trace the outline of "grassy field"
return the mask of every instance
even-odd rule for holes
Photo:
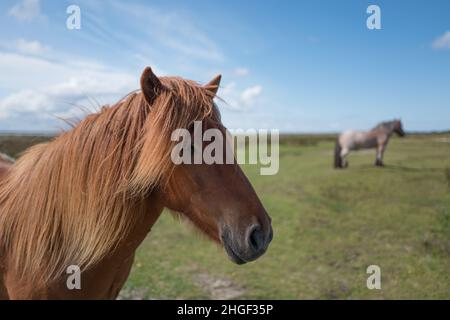
[[[121,295],[122,298],[181,299],[219,298],[256,299],[432,299],[450,299],[450,135],[428,135],[392,139],[385,155],[386,168],[373,168],[374,152],[358,152],[349,157],[350,167],[346,170],[332,170],[333,139],[308,138],[307,144],[292,138],[283,142],[280,151],[280,172],[275,176],[260,176],[258,167],[248,165],[244,169],[273,220],[274,239],[267,253],[257,261],[241,266],[232,265],[223,250],[202,237],[188,225],[177,221],[168,213],[164,213],[138,251],[132,272]],[[366,267],[377,264],[381,269],[381,290],[369,290],[366,286]],[[0,147],[8,149],[8,144],[0,138]]]

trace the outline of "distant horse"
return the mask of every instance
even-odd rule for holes
[[[348,166],[348,162],[346,158],[350,151],[362,149],[376,148],[376,157],[375,166],[383,166],[383,162],[382,160],[385,149],[392,134],[395,133],[402,137],[405,135],[402,125],[401,120],[392,120],[394,121],[383,122],[379,124],[370,131],[348,131],[339,135],[336,141],[334,156],[334,168],[344,168]]]
[[[232,164],[175,165],[171,160],[171,151],[177,142],[170,138],[175,129],[184,128],[189,130],[194,121],[202,120],[205,127],[215,128],[226,134],[219,112],[213,101],[220,83],[220,75],[204,86],[176,77],[158,77],[147,67],[141,75],[141,92],[132,93],[111,107],[105,107],[98,113],[90,115],[69,131],[62,134],[50,142],[33,146],[12,166],[0,186],[0,299],[112,299],[116,297],[129,275],[135,252],[165,207],[184,216],[214,241],[222,244],[233,262],[241,264],[254,260],[265,252],[272,237],[271,221],[250,183],[236,162]],[[67,285],[69,273],[77,273],[78,267],[81,272],[81,290]]]

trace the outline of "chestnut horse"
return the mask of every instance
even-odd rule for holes
[[[69,131],[63,133],[52,141],[31,147],[8,171],[0,186],[0,299],[115,299],[128,276],[133,262],[135,251],[149,232],[163,210],[167,208],[184,216],[214,241],[222,244],[232,261],[241,264],[254,260],[265,252],[272,237],[271,220],[247,178],[237,164],[220,164],[176,165],[171,161],[170,152],[177,142],[171,139],[172,132],[180,127],[190,130],[193,121],[203,121],[205,127],[218,129],[225,135],[226,129],[221,122],[220,115],[213,101],[220,83],[220,75],[204,86],[176,77],[158,77],[147,67],[141,75],[141,91],[130,94],[112,107],[105,106],[99,113],[90,115]],[[81,289],[67,287],[68,267],[74,265],[81,269]]]
[[[401,120],[394,120],[392,121],[382,122],[369,131],[348,131],[339,135],[336,141],[334,156],[334,168],[346,168],[348,165],[346,158],[350,151],[361,149],[376,148],[376,157],[375,166],[383,166],[383,162],[382,160],[385,149],[392,134],[395,133],[402,137],[405,135],[402,125]]]

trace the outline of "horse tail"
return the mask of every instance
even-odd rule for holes
[[[334,158],[334,168],[342,168],[342,164],[341,151],[342,149],[339,140],[339,136],[338,136],[335,143]]]

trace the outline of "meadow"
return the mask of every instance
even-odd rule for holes
[[[138,251],[130,277],[120,295],[122,299],[366,299],[450,299],[450,134],[410,135],[403,139],[392,138],[386,152],[384,168],[373,167],[374,151],[361,151],[350,155],[348,170],[336,170],[332,169],[333,136],[296,136],[282,137],[280,149],[280,170],[276,176],[260,176],[258,166],[243,166],[244,170],[273,220],[274,238],[266,254],[256,261],[238,267],[229,261],[223,249],[203,237],[187,223],[177,220],[168,212],[164,212]],[[16,156],[27,146],[47,139],[47,137],[21,137],[1,136],[0,151]],[[381,269],[381,290],[369,290],[366,286],[368,265],[378,265]]]

